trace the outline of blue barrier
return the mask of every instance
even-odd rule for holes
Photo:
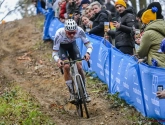
[[[142,91],[144,91],[144,96],[143,94],[146,109],[147,117],[158,119],[165,119],[165,109],[164,107],[165,103],[165,99],[160,99],[156,97],[157,87],[159,85],[163,85],[164,89],[165,87],[165,69],[161,68],[157,68],[153,67],[143,64],[139,64],[139,66],[142,84]]]
[[[144,101],[143,94],[141,91],[141,82],[138,75],[138,63],[130,56],[124,54],[118,51],[117,49],[113,48],[111,50],[111,60],[112,60],[110,64],[111,64],[111,80],[110,84],[111,84],[110,92],[113,93],[119,92],[119,96],[124,99],[127,103],[135,107],[140,112],[145,116],[146,116],[146,114],[144,106]]]
[[[48,8],[47,12],[48,10],[48,12],[45,16],[45,20],[43,30],[43,40],[47,40],[51,39],[49,32],[50,33],[49,31],[51,26],[52,27],[51,25],[50,27],[51,22],[52,22],[54,17],[52,16],[54,16],[54,12],[52,8]],[[55,32],[54,31],[54,33],[55,33]]]
[[[117,92],[119,92],[119,96],[124,99],[127,103],[135,107],[144,116],[157,119],[165,119],[165,108],[164,110],[165,99],[159,99],[156,97],[157,85],[163,85],[165,89],[165,69],[163,68],[159,68],[148,66],[143,64],[139,64],[134,58],[128,55],[125,55],[115,48],[109,43],[102,38],[97,36],[93,35],[86,34],[87,37],[91,42],[93,46],[93,51],[91,55],[91,68],[88,68],[86,62],[83,62],[83,69],[87,71],[94,71],[100,79],[101,80],[107,84],[109,89],[109,92],[113,94]],[[49,26],[49,30],[48,35],[52,40],[54,39],[54,35],[57,29],[61,27],[63,27],[63,25],[57,18],[53,18],[50,23]],[[77,44],[79,48],[82,55],[86,53],[86,49],[81,40],[82,39],[77,39]]]
[[[44,9],[41,7],[41,3],[40,0],[38,0],[37,3],[36,13],[38,14],[42,13],[40,14],[46,15],[48,12]]]

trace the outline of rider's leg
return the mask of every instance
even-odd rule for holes
[[[70,102],[74,101],[74,92],[72,80],[70,73],[70,68],[69,64],[65,64],[63,68],[64,72],[64,77],[65,81],[70,93],[70,100],[68,101],[72,101]],[[68,60],[68,55],[67,57],[68,53],[67,55],[68,48],[72,47],[72,44],[62,44],[60,45],[59,56],[64,62]]]
[[[86,82],[84,73],[82,69],[82,63],[81,62],[77,62],[77,65],[78,71],[82,78],[84,84],[85,90],[86,88]],[[86,98],[86,102],[90,102],[91,100],[91,99],[88,93],[87,92],[86,90],[87,97]]]
[[[68,101],[72,102],[75,101],[74,95],[74,91],[72,79],[70,73],[70,68],[69,64],[65,64],[64,67],[64,77],[66,84],[68,87],[70,94],[70,100]]]
[[[78,48],[76,44],[76,42],[75,40],[72,44],[72,46],[68,51],[70,58],[73,60],[81,59],[81,56]],[[85,88],[85,76],[83,72],[81,63],[79,63],[81,62],[77,63],[77,66],[79,73],[81,76],[83,80],[84,86]],[[89,96],[87,96],[86,100],[88,101],[86,102],[90,102],[91,100]],[[88,98],[89,97],[89,100]]]

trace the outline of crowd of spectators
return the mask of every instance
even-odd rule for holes
[[[133,55],[137,54],[139,58],[139,62],[146,60],[147,63],[154,66],[165,67],[164,60],[165,62],[165,55],[161,52],[156,51],[160,48],[160,44],[165,35],[164,29],[162,25],[164,25],[164,20],[162,14],[162,10],[161,6],[159,2],[153,2],[146,8],[141,9],[137,14],[136,11],[132,5],[129,0],[71,0],[41,0],[41,6],[46,9],[52,7],[55,12],[55,16],[62,22],[69,18],[73,18],[76,22],[82,29],[90,34],[93,34],[101,37],[105,37],[105,31],[110,39],[107,39],[118,49],[125,54]],[[112,22],[108,29],[105,30],[104,22]],[[153,13],[151,8],[156,7],[157,11]],[[136,31],[140,31],[140,33],[136,35]],[[38,0],[33,0],[34,4]],[[152,14],[157,16],[152,16]],[[154,39],[152,37],[155,35]],[[115,26],[115,30],[113,29]],[[150,42],[147,41],[150,40]]]

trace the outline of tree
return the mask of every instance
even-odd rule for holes
[[[23,18],[26,17],[30,16],[35,14],[34,7],[32,7],[32,3],[31,0],[19,0],[14,9],[11,10],[10,7],[7,6],[7,8],[9,11],[7,13],[0,21],[4,20],[6,17],[13,13],[15,13],[19,12],[22,16]],[[6,0],[4,0],[0,3],[0,8],[2,5],[5,1]]]

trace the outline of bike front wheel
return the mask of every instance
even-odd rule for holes
[[[86,103],[85,97],[84,94],[85,96],[84,90],[82,84],[83,84],[80,78],[80,76],[77,76],[76,78],[79,91],[79,97],[80,95],[79,100],[77,106],[76,104],[78,115],[79,113],[79,116],[83,117],[83,107],[85,111],[85,113],[87,118],[89,118],[89,115]]]

